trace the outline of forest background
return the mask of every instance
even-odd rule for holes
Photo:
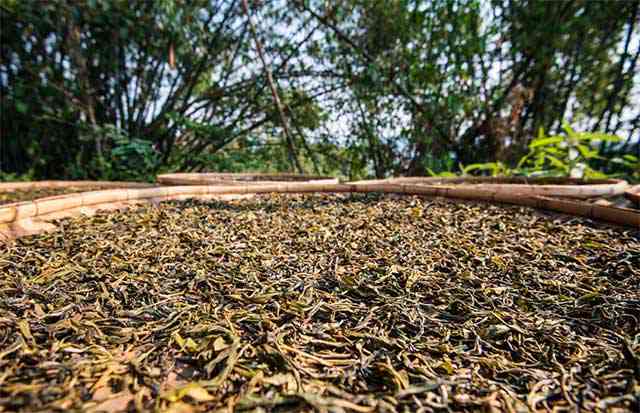
[[[156,173],[170,171],[290,171],[332,175],[348,179],[397,175],[500,174],[599,176],[617,176],[636,181],[640,179],[640,69],[639,1],[433,0],[258,1],[226,0],[80,0],[72,1],[0,0],[0,180],[31,179],[75,179],[152,180]],[[273,96],[270,77],[280,105]]]

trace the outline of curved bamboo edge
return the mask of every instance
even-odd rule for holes
[[[36,235],[41,233],[53,231],[57,229],[56,225],[49,222],[55,220],[83,215],[87,215],[91,216],[100,211],[109,211],[125,209],[143,204],[157,204],[163,201],[174,200],[183,200],[195,198],[205,200],[209,200],[214,199],[224,201],[243,198],[252,196],[250,195],[171,195],[124,201],[115,201],[75,207],[72,207],[62,210],[44,213],[32,218],[24,218],[8,223],[0,224],[0,245],[5,242],[28,235]]]
[[[158,181],[161,185],[168,186],[202,185],[231,186],[260,185],[287,184],[292,182],[289,181],[250,181],[252,182],[243,181],[212,178],[192,179],[171,178],[167,178]],[[338,179],[332,178],[331,179],[315,180],[303,181],[309,183],[334,184],[339,183]]]
[[[624,180],[614,179],[585,180],[574,178],[558,178],[546,177],[542,178],[520,177],[458,177],[452,178],[430,177],[401,177],[378,180],[357,181],[352,184],[409,184],[444,187],[453,187],[450,185],[464,184],[468,187],[518,194],[522,196],[547,196],[582,199],[597,197],[605,197],[623,195],[630,185]]]
[[[231,186],[200,185],[165,187],[119,189],[85,192],[38,199],[34,201],[10,204],[0,207],[0,225],[9,225],[22,221],[55,215],[59,217],[64,216],[64,211],[113,203],[126,203],[150,199],[182,199],[196,197],[227,195],[242,195],[280,193],[382,193],[450,198],[465,200],[520,205],[579,216],[640,229],[640,212],[625,208],[618,208],[570,200],[558,199],[541,196],[523,196],[517,193],[508,193],[498,190],[448,186],[444,187],[402,184],[333,184],[311,183],[290,183],[282,184]]]
[[[628,189],[624,194],[627,199],[633,202],[636,206],[640,207],[640,185],[635,185]]]
[[[327,176],[297,174],[281,173],[172,173],[158,175],[155,180],[164,185],[209,185],[213,184],[222,185],[246,185],[249,181],[253,184],[265,184],[276,183],[299,182],[338,183],[337,179]]]
[[[136,188],[143,188],[156,186],[153,184],[149,183],[122,181],[77,181],[55,180],[47,180],[45,181],[11,182],[0,182],[0,192],[9,192],[17,190],[26,190],[52,188],[76,188],[91,187],[112,188],[125,188],[129,187]]]

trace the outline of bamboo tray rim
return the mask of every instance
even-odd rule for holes
[[[307,182],[309,183],[297,183],[262,185],[227,186],[211,185],[164,186],[147,188],[111,189],[78,193],[42,198],[32,201],[9,204],[0,207],[0,224],[9,224],[50,214],[85,206],[105,205],[145,199],[160,199],[172,197],[195,198],[202,196],[233,194],[306,193],[383,193],[440,197],[493,203],[521,205],[595,219],[616,224],[626,225],[640,229],[640,212],[631,209],[597,205],[589,203],[541,196],[522,196],[521,194],[483,188],[444,186],[446,187],[403,184],[380,183],[374,184],[332,184]]]
[[[624,194],[626,198],[635,203],[639,205],[640,205],[640,185],[635,185],[626,190]]]
[[[150,183],[130,181],[98,181],[80,180],[76,181],[72,180],[42,180],[40,181],[20,181],[0,182],[0,192],[13,192],[17,190],[22,190],[54,188],[71,188],[76,187],[78,188],[89,187],[116,188],[137,187],[143,188],[156,186],[156,184]]]
[[[450,184],[501,185],[499,184],[510,185],[547,186],[556,186],[560,187],[573,186],[608,186],[623,185],[627,188],[629,184],[624,180],[612,178],[600,179],[589,179],[562,177],[526,177],[522,176],[504,177],[477,177],[473,176],[449,177],[394,177],[382,179],[354,181],[349,183],[357,184],[370,183],[388,183],[423,184],[442,185]]]
[[[323,180],[338,180],[330,176],[314,175],[287,173],[242,173],[220,172],[203,172],[201,173],[173,173],[157,175],[156,179],[158,183],[177,185],[205,183],[209,182],[214,183],[220,183],[232,181],[237,182],[272,182],[276,181],[285,182],[301,182]]]
[[[437,187],[461,187],[483,189],[489,189],[502,192],[516,192],[523,195],[533,195],[554,196],[585,199],[600,196],[613,196],[622,195],[630,187],[626,181],[619,179],[596,179],[590,180],[575,178],[547,177],[424,177],[398,177],[376,180],[370,180],[350,182],[354,184],[410,184]]]

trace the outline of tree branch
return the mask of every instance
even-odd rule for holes
[[[247,0],[242,0],[242,5],[248,21],[258,54],[263,65],[267,80],[272,93],[273,99],[278,111],[287,143],[290,161],[300,173],[304,172],[298,160],[292,136],[291,136],[287,120],[285,115],[283,106],[280,100],[275,83],[274,82],[271,70],[265,59],[261,43],[258,36],[256,28],[249,11]]]

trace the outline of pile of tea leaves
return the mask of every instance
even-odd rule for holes
[[[99,190],[103,188],[98,185],[94,187],[61,187],[57,188],[53,187],[49,188],[39,188],[21,189],[4,192],[0,192],[0,205],[3,205],[16,202],[31,201],[40,198],[80,192]]]
[[[0,248],[0,411],[82,410],[87,411],[318,411],[322,412],[523,411],[555,409],[575,411],[639,411],[640,386],[640,231],[602,225],[581,219],[547,215],[528,208],[410,198],[367,196],[273,196],[227,202],[172,202],[62,221],[58,232],[24,238]]]

